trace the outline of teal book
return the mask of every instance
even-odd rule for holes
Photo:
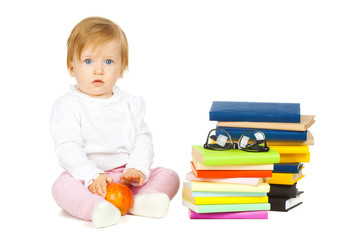
[[[241,204],[218,204],[200,205],[196,205],[191,203],[185,199],[183,197],[182,201],[183,205],[188,208],[197,213],[205,213],[226,212],[236,212],[251,211],[270,210],[271,206],[270,207],[270,203],[261,203]]]
[[[223,151],[218,151],[206,149],[202,146],[198,145],[192,145],[192,156],[198,161],[204,165],[225,165],[258,164],[271,164],[280,162],[280,154],[276,151],[270,148],[269,152],[248,152],[236,149],[231,149]]]

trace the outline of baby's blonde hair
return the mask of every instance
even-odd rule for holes
[[[108,41],[116,39],[119,39],[121,48],[120,52],[122,72],[126,70],[128,66],[128,45],[126,36],[122,29],[118,25],[111,21],[105,18],[99,17],[88,17],[79,22],[73,29],[68,39],[67,44],[67,67],[69,71],[74,57],[76,57],[80,60],[81,53],[84,48],[90,45],[95,48]]]

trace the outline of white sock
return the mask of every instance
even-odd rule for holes
[[[166,193],[150,193],[148,194],[142,194],[138,196],[134,197],[134,202],[132,207],[129,211],[131,214],[140,216],[157,218],[161,218],[165,216],[169,208],[170,200]]]
[[[94,226],[99,228],[106,227],[119,223],[121,219],[121,214],[119,210],[114,205],[109,202],[105,200],[100,202],[95,206],[95,207],[92,213],[92,222]]]

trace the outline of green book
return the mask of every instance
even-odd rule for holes
[[[239,165],[244,164],[242,165],[251,164],[271,164],[280,162],[280,154],[274,150],[270,148],[269,152],[248,152],[236,149],[231,149],[223,151],[218,151],[206,149],[202,146],[198,145],[192,145],[192,156],[198,161],[204,165]]]
[[[200,205],[196,205],[191,203],[185,199],[183,197],[182,201],[183,205],[197,213],[202,213],[223,212],[232,212],[249,211],[270,210],[270,203],[261,203],[241,204],[220,204]]]

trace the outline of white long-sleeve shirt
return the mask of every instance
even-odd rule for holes
[[[59,160],[61,166],[66,170],[75,178],[84,181],[85,186],[89,186],[92,182],[100,173],[126,164],[125,173],[129,168],[134,168],[142,172],[145,176],[145,182],[148,179],[151,165],[153,161],[153,150],[152,137],[144,120],[145,108],[145,104],[142,99],[120,90],[116,85],[113,90],[113,96],[107,99],[102,99],[94,98],[80,92],[76,85],[71,87],[71,91],[58,98],[54,105],[51,116],[50,127],[55,146],[55,152]]]

